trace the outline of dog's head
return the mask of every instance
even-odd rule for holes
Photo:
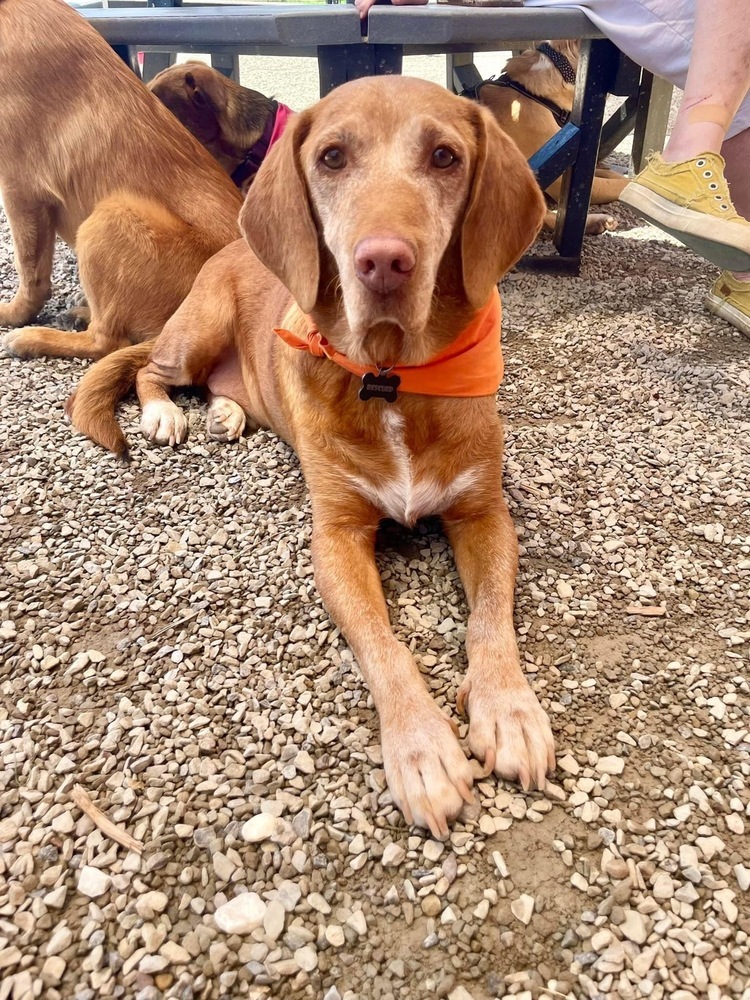
[[[202,144],[219,159],[241,158],[263,131],[272,103],[266,96],[256,91],[241,86],[208,65],[196,60],[170,67],[156,75],[148,86],[155,95]],[[223,164],[231,169],[232,163]]]
[[[522,155],[485,109],[422,80],[385,76],[356,81],[343,86],[294,119],[259,171],[239,218],[246,239],[260,260],[285,284],[303,310],[322,317],[336,347],[362,364],[421,364],[458,331],[446,329],[445,312],[465,320],[485,303],[496,283],[532,243],[545,213],[542,195]]]
[[[170,67],[156,75],[147,86],[155,95],[204,146],[217,140],[221,133],[221,119],[226,109],[229,97],[226,79],[216,70],[201,62],[192,61]]]

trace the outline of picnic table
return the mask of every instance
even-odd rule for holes
[[[402,55],[442,53],[448,58],[448,85],[460,92],[481,79],[472,61],[472,52],[523,48],[539,40],[554,38],[581,39],[581,49],[574,105],[570,120],[529,162],[543,188],[564,174],[554,239],[558,254],[525,257],[523,266],[559,273],[578,274],[591,188],[596,165],[635,127],[634,156],[636,164],[664,132],[664,99],[652,108],[653,77],[624,57],[583,12],[572,8],[470,7],[431,4],[423,7],[375,6],[364,23],[352,5],[272,3],[216,6],[181,5],[180,0],[149,0],[149,6],[86,7],[85,0],[79,10],[137,72],[136,50],[147,52],[144,70],[147,78],[171,62],[176,52],[210,52],[215,66],[236,75],[238,54],[318,57],[321,96],[342,83],[362,76],[401,72]],[[626,96],[626,101],[607,122],[603,121],[607,94]]]

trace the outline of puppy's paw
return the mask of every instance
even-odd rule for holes
[[[75,332],[82,332],[88,329],[91,322],[91,311],[86,304],[70,308],[60,316],[59,321],[61,328],[67,330]]]
[[[469,743],[472,753],[485,763],[486,771],[506,779],[518,781],[526,791],[534,786],[542,790],[546,783],[546,773],[555,767],[554,741],[548,718],[527,682],[522,678],[512,686],[502,685],[491,675],[485,678],[478,676],[465,680],[458,692],[457,707],[462,712],[467,708],[470,720]]]
[[[184,442],[187,438],[188,422],[181,410],[170,400],[156,400],[148,402],[144,407],[141,420],[141,431],[148,440],[158,444],[175,446]]]
[[[473,779],[471,767],[456,737],[451,723],[427,694],[407,710],[402,704],[389,718],[381,717],[381,735],[385,774],[393,800],[403,813],[408,824],[428,828],[434,837],[440,839],[447,837],[449,830],[448,824],[457,817],[465,803],[471,804],[474,800],[471,790]]]
[[[588,214],[585,231],[586,235],[600,235],[606,232],[616,230],[618,225],[617,220],[610,215],[599,213]]]
[[[222,396],[217,396],[212,399],[207,412],[207,435],[214,440],[224,442],[233,442],[240,438],[245,428],[246,422],[245,414],[241,407],[232,399]]]

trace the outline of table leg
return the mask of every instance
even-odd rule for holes
[[[238,83],[240,82],[239,63],[239,55],[230,53],[211,53],[211,65],[223,75]]]
[[[571,121],[580,128],[578,154],[570,171],[564,175],[554,240],[562,257],[580,259],[592,185],[598,159],[598,153],[607,94],[617,69],[620,53],[610,41],[598,40],[582,41],[575,98]]]
[[[348,81],[368,76],[400,74],[402,66],[403,47],[398,45],[373,44],[363,45],[346,45],[319,46],[318,53],[320,88],[320,97],[324,96],[336,87]]]

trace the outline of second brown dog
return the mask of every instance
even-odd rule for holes
[[[52,261],[56,234],[76,249],[82,285],[91,310],[91,323],[86,331],[74,334],[36,325],[7,333],[2,342],[7,353],[25,359],[42,355],[97,358],[123,346],[154,338],[185,296],[204,261],[237,236],[241,195],[218,164],[131,72],[83,17],[60,0],[0,0],[0,92],[4,96],[0,123],[0,188],[12,231],[19,288],[12,301],[0,304],[0,326],[22,326],[34,317],[50,294]]]

